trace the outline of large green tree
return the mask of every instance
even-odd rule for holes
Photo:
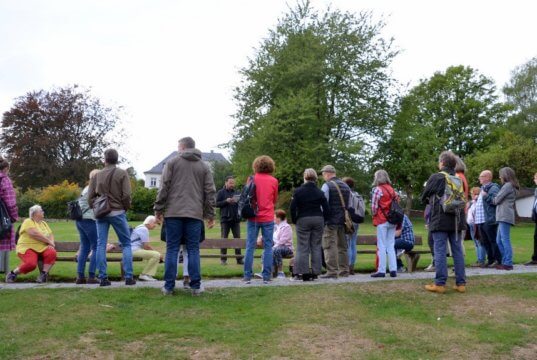
[[[238,109],[233,139],[229,144],[232,151],[232,161],[236,175],[243,177],[250,173],[252,160],[258,155],[265,154],[273,157],[276,162],[276,174],[283,188],[289,189],[301,182],[303,169],[310,167],[319,169],[322,164],[333,163],[340,174],[357,175],[362,173],[371,150],[389,118],[392,105],[389,88],[392,82],[387,69],[396,52],[392,48],[392,42],[379,36],[384,24],[374,21],[370,13],[356,14],[329,9],[321,13],[314,10],[308,2],[304,2],[289,10],[261,44],[255,55],[241,71],[243,81],[234,93]]]
[[[421,192],[423,185],[432,171],[436,171],[437,157],[442,150],[451,150],[463,158],[485,149],[497,139],[497,130],[505,121],[508,108],[498,100],[494,82],[470,67],[456,66],[448,68],[445,72],[437,72],[429,79],[423,80],[403,97],[386,141],[379,146],[378,165],[386,168],[397,186],[404,189],[409,199],[407,207],[412,207],[412,198]]]
[[[0,139],[0,148],[11,162],[11,173],[16,185],[25,189],[29,187],[41,187],[67,180],[83,185],[86,181],[90,170],[102,164],[102,154],[107,147],[120,144],[122,138],[118,126],[120,109],[103,105],[100,100],[91,95],[89,89],[83,89],[75,85],[48,91],[43,90],[30,92],[16,99],[11,109],[3,114]]]
[[[530,138],[537,142],[537,56],[516,69],[512,72],[512,76],[509,82],[504,86],[503,91],[507,99],[507,103],[511,105],[514,110],[508,121],[508,126],[510,130],[522,136]]]

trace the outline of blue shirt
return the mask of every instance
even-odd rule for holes
[[[404,215],[404,219],[403,219],[401,236],[395,238],[396,241],[401,240],[408,243],[414,244],[415,239],[414,238],[413,230],[413,226],[410,220],[407,215]]]

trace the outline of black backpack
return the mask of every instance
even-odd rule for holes
[[[256,188],[253,176],[250,176],[247,183],[243,188],[238,202],[238,216],[244,219],[249,219],[254,217],[257,215],[256,192]]]
[[[68,211],[68,217],[72,220],[81,220],[83,216],[83,213],[79,204],[78,200],[74,200],[67,203]]]
[[[0,201],[0,238],[4,238],[11,230],[12,226],[12,223],[11,218],[7,209],[3,201],[1,199]]]
[[[398,225],[402,223],[404,218],[404,211],[400,205],[394,193],[391,197],[391,201],[390,206],[388,213],[384,212],[384,210],[382,210],[387,220],[390,224]]]

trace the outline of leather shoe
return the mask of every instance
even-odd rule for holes
[[[377,272],[370,275],[373,278],[383,278],[385,277],[385,273]]]

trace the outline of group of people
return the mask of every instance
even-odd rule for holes
[[[204,219],[209,229],[215,225],[215,208],[220,208],[221,238],[228,238],[230,231],[234,238],[240,238],[239,194],[235,189],[235,178],[228,177],[223,188],[216,192],[211,169],[202,159],[193,139],[188,137],[179,140],[179,155],[165,163],[161,184],[154,206],[155,213],[134,229],[129,229],[125,212],[130,208],[131,190],[127,172],[117,167],[118,153],[113,148],[104,152],[104,169],[90,172],[88,185],[84,188],[79,199],[82,216],[76,223],[80,238],[76,284],[110,285],[107,274],[106,252],[110,225],[116,231],[122,251],[125,285],[134,285],[132,256],[148,260],[138,280],[153,281],[159,263],[164,261],[164,284],[162,291],[166,296],[173,293],[177,276],[179,252],[182,245],[185,282],[195,296],[202,292],[201,285],[199,244],[204,236]],[[356,195],[353,178],[340,179],[332,165],[326,165],[320,171],[324,182],[321,188],[317,187],[318,176],[316,170],[309,168],[303,172],[304,183],[294,191],[288,216],[284,210],[277,210],[278,180],[274,177],[275,163],[269,156],[263,155],[253,160],[251,181],[255,184],[255,215],[247,220],[246,252],[243,257],[240,249],[235,249],[236,262],[244,266],[243,282],[252,282],[254,252],[257,246],[263,247],[262,273],[256,274],[266,283],[272,281],[273,273],[278,277],[285,277],[282,266],[282,258],[293,258],[291,279],[307,281],[319,278],[333,279],[353,275],[356,259],[356,241],[359,225],[355,222],[349,231],[348,214],[353,211],[352,200]],[[463,211],[458,213],[445,212],[442,201],[450,174],[461,178],[466,198],[469,194],[463,161],[450,151],[440,153],[438,164],[439,171],[428,179],[420,200],[427,204],[426,217],[433,262],[427,269],[436,271],[435,282],[425,288],[430,291],[441,293],[446,292],[447,270],[446,253],[454,257],[455,291],[465,292],[466,279],[462,241],[466,224],[476,247],[479,266],[493,266],[507,271],[513,268],[510,228],[514,223],[514,203],[519,186],[514,171],[507,167],[500,170],[501,187],[492,182],[492,173],[486,169],[479,177],[482,186],[471,190],[472,197]],[[390,213],[393,202],[398,202],[399,198],[385,170],[377,170],[374,175],[371,205],[373,223],[377,230],[377,268],[372,277],[394,277],[404,268],[396,253],[411,250],[414,245],[412,224],[406,215],[397,223],[393,223]],[[14,282],[18,274],[28,273],[37,267],[38,259],[42,260],[38,282],[45,282],[56,258],[54,237],[44,218],[43,208],[35,204],[20,229],[16,251],[22,263],[6,275],[6,282]],[[0,196],[14,222],[18,215],[13,187],[8,175],[9,163],[0,158]],[[149,232],[159,224],[163,226],[163,238],[166,242],[165,259],[149,245]],[[0,242],[0,250],[14,250],[14,234],[13,229]],[[108,206],[106,213],[96,217],[95,211],[104,195]],[[537,264],[537,229],[536,225],[534,254],[529,264]],[[292,228],[287,221],[289,217],[295,225],[297,242],[294,249]],[[227,249],[221,249],[221,264],[227,264]],[[86,262],[89,257],[89,268],[86,276]]]

